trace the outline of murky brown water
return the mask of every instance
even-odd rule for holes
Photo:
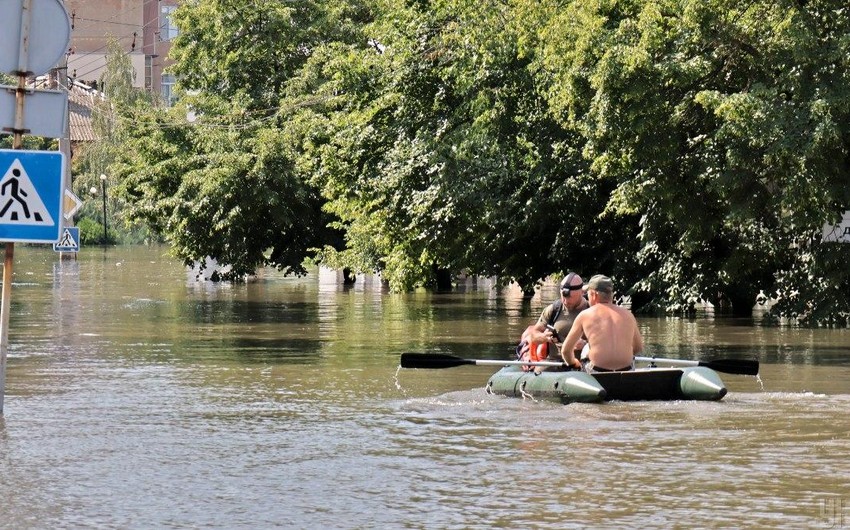
[[[370,278],[346,290],[331,271],[293,280],[268,270],[254,283],[234,286],[197,284],[159,248],[85,249],[77,261],[60,261],[49,249],[17,247],[4,415],[0,421],[0,526],[8,528],[692,528],[837,528],[850,523],[850,331],[756,328],[746,322],[717,319],[640,319],[649,355],[704,359],[755,356],[762,362],[761,379],[722,374],[731,393],[721,402],[615,403],[565,406],[485,395],[483,388],[492,368],[464,367],[442,370],[398,370],[398,355],[404,351],[439,351],[466,357],[508,359],[517,334],[541,311],[542,299],[524,307],[516,291],[493,291],[485,281],[453,294],[389,294]]]

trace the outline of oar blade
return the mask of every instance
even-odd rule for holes
[[[740,359],[721,359],[717,360],[701,362],[699,364],[719,372],[743,375],[758,375],[759,369],[759,362],[754,360]]]
[[[475,361],[444,354],[414,353],[406,352],[401,355],[400,363],[402,368],[435,369],[439,369],[455,367],[465,365],[475,364]]]

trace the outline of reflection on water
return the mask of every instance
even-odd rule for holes
[[[469,280],[455,293],[390,294],[376,277],[359,278],[355,286],[344,286],[337,272],[321,270],[299,279],[264,270],[251,284],[197,284],[160,248],[87,249],[73,262],[42,249],[23,246],[16,254],[5,417],[0,418],[0,490],[5,528],[173,528],[378,527],[401,528],[771,527],[804,528],[829,527],[847,501],[850,400],[847,331],[752,327],[747,322],[718,319],[639,319],[650,354],[683,358],[757,357],[762,363],[761,379],[721,374],[731,393],[721,402],[615,403],[567,406],[487,395],[483,389],[492,368],[467,366],[444,370],[398,370],[398,356],[403,351],[445,352],[465,357],[507,359],[519,334],[556,294],[553,285],[524,305],[518,290],[497,288],[486,280]]]

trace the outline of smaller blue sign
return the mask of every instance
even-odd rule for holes
[[[80,247],[80,231],[79,227],[65,227],[62,232],[59,241],[54,243],[53,246],[54,251],[61,252],[78,252]]]

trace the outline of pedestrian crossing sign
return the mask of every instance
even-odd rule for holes
[[[62,234],[59,240],[53,244],[54,251],[61,252],[78,252],[80,248],[80,231],[79,227],[66,227],[62,230]]]
[[[62,234],[61,217],[65,169],[64,156],[61,152],[51,151],[0,150],[0,241],[9,242],[56,243]]]

